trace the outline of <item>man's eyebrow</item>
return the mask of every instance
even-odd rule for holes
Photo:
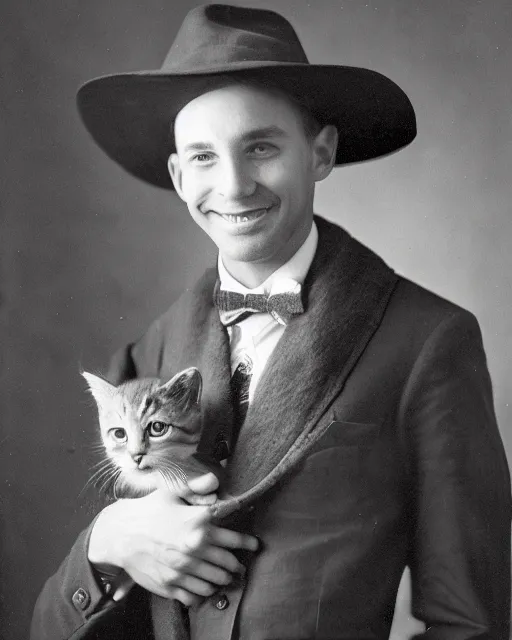
[[[272,124],[271,126],[255,129],[248,132],[242,136],[243,141],[244,140],[250,141],[258,139],[267,138],[283,137],[287,135],[285,131],[279,127]]]
[[[240,139],[245,142],[269,138],[284,137],[287,135],[285,131],[279,127],[272,124],[271,126],[254,129],[247,132],[240,136]],[[186,144],[183,151],[207,151],[215,149],[213,144],[207,142],[197,141]]]
[[[209,143],[205,142],[197,141],[199,142],[188,143],[184,148],[185,151],[196,150],[196,151],[209,150],[213,150],[213,145]]]

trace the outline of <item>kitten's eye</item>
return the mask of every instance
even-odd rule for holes
[[[118,428],[110,430],[110,433],[114,439],[120,442],[122,442],[126,440],[126,433],[125,429],[121,428]]]
[[[160,421],[153,421],[148,426],[148,432],[150,437],[161,437],[167,433],[171,425],[164,423]]]

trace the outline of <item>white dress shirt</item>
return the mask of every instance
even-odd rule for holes
[[[249,403],[253,399],[255,389],[270,356],[284,332],[286,327],[278,322],[268,313],[255,313],[228,329],[231,353],[231,368],[232,374],[241,361],[248,357],[252,363],[252,376],[249,389]],[[218,270],[221,288],[246,295],[248,293],[269,295],[283,290],[291,280],[302,285],[308,272],[317,248],[318,232],[314,221],[311,230],[306,240],[292,257],[283,265],[274,272],[260,285],[253,289],[249,289],[237,281],[225,268],[220,254],[218,260]]]

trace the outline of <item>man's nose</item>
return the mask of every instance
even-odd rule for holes
[[[256,187],[256,183],[249,167],[242,161],[234,158],[224,162],[221,168],[221,172],[219,190],[220,195],[226,198],[233,199],[250,196],[254,193]]]

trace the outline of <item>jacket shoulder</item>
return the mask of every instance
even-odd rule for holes
[[[405,278],[400,276],[390,300],[377,335],[383,340],[395,345],[397,349],[404,357],[407,352],[409,358],[415,358],[435,336],[444,336],[456,342],[470,342],[483,350],[481,331],[477,320],[473,313],[421,286]]]
[[[158,377],[161,370],[165,347],[172,342],[178,344],[184,333],[206,313],[211,305],[213,287],[216,279],[216,269],[208,269],[193,288],[185,290],[168,309],[154,320],[140,338],[116,352],[111,361],[107,377],[113,384],[118,384],[129,379],[141,377]]]
[[[426,330],[432,329],[449,318],[456,317],[468,322],[476,322],[475,316],[468,310],[446,299],[426,288],[402,276],[399,276],[395,290],[391,298],[389,310],[393,313],[398,313],[412,320],[415,327],[424,326]]]
[[[408,324],[416,328],[424,326],[427,331],[451,316],[458,316],[469,321],[474,320],[474,316],[470,312],[401,275],[395,273],[382,259],[379,255],[346,232],[341,226],[315,215],[315,220],[319,233],[319,244],[327,245],[327,252],[333,261],[332,257],[342,246],[345,253],[349,253],[358,265],[371,265],[370,278],[385,277],[392,273],[397,278],[397,282],[388,304],[387,315],[392,317],[402,325]]]

